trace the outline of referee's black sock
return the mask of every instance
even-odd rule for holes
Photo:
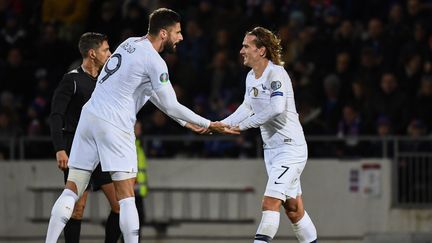
[[[105,243],[116,243],[120,237],[121,233],[120,227],[119,224],[119,214],[112,211],[108,217],[105,228]]]
[[[79,243],[80,236],[81,224],[82,220],[81,220],[70,218],[66,225],[65,226],[64,231],[65,243]]]

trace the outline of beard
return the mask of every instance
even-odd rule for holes
[[[174,43],[170,40],[166,40],[168,41],[164,44],[164,51],[168,53],[174,53],[176,52],[176,48]]]

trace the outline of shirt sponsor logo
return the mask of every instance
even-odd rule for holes
[[[161,77],[159,78],[161,83],[167,83],[169,81],[169,77],[168,73],[163,73],[159,76]]]
[[[281,82],[279,81],[272,81],[271,84],[271,89],[274,90],[279,90],[277,89],[281,88]]]

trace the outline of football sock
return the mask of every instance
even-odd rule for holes
[[[108,217],[105,227],[105,243],[116,243],[120,237],[121,233],[119,222],[119,214],[112,211],[111,212]]]
[[[296,236],[300,243],[307,243],[316,242],[317,236],[317,232],[315,227],[312,221],[306,211],[305,210],[304,216],[297,223],[291,224],[294,232]]]
[[[278,229],[280,220],[280,213],[275,211],[263,211],[261,221],[256,234],[255,237],[254,243],[267,243],[271,241],[275,235]]]
[[[61,232],[70,218],[73,212],[74,206],[78,199],[78,196],[72,191],[68,189],[64,189],[62,193],[55,203],[52,209],[46,237],[46,243],[56,243],[59,236]]]
[[[75,218],[70,218],[68,222],[66,224],[64,228],[64,231],[65,243],[79,243],[80,236],[81,224],[82,220],[74,219]]]
[[[122,232],[125,243],[138,243],[139,225],[139,219],[136,206],[134,197],[129,197],[119,201],[120,207],[120,217],[119,215],[120,228]]]

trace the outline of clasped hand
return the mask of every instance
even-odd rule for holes
[[[187,128],[198,134],[211,134],[215,132],[223,134],[231,134],[236,135],[240,134],[240,130],[237,126],[233,127],[218,121],[215,122],[211,122],[209,127],[207,128],[202,127],[194,124],[188,123],[184,126]]]

